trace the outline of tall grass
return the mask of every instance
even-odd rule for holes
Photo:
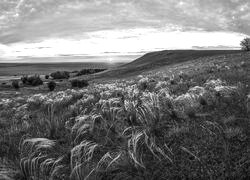
[[[234,77],[229,82],[226,75],[228,71],[222,72],[213,67],[214,74],[202,74],[198,77],[183,73],[162,79],[163,75],[159,75],[158,80],[154,80],[157,76],[147,78],[143,77],[133,81],[125,81],[101,84],[94,84],[83,90],[69,90],[62,92],[51,92],[47,94],[40,94],[13,100],[1,100],[0,105],[3,110],[1,114],[0,132],[4,134],[0,143],[7,144],[0,157],[10,159],[14,162],[19,161],[19,169],[24,179],[70,179],[74,180],[91,179],[163,179],[246,179],[250,176],[249,171],[250,163],[249,149],[250,145],[249,98],[249,88],[246,83],[248,78],[241,79],[243,74],[250,73],[241,68],[238,78]],[[12,159],[9,154],[10,148],[15,148],[19,150]],[[9,130],[5,130],[6,126]]]

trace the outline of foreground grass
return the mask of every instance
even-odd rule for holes
[[[3,134],[0,138],[0,178],[19,179],[72,179],[76,180],[85,179],[219,179],[246,179],[250,177],[250,121],[250,96],[250,64],[246,61],[239,63],[226,63],[221,60],[204,65],[196,66],[197,71],[189,71],[193,68],[179,67],[143,75],[128,79],[103,83],[93,83],[88,88],[79,90],[70,90],[20,97],[2,99],[0,105],[0,134]]]

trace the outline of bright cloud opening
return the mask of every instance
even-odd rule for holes
[[[235,49],[239,48],[239,42],[244,36],[243,34],[227,32],[197,32],[191,31],[187,32],[177,31],[159,30],[151,28],[146,29],[132,29],[120,31],[118,30],[109,30],[86,33],[83,39],[75,40],[77,39],[49,39],[35,43],[16,43],[8,45],[0,45],[1,59],[5,59],[28,57],[58,57],[67,55],[72,56],[109,56],[112,60],[111,56],[124,55],[135,55],[157,50],[170,49],[192,49],[200,47],[205,47],[209,49],[213,48],[218,49]]]

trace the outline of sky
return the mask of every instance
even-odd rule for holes
[[[53,57],[62,61],[95,61],[95,59],[111,62],[121,60],[130,60],[147,52],[168,49],[239,49],[239,42],[245,37],[250,35],[250,0],[0,0],[0,62],[28,62],[53,61]]]

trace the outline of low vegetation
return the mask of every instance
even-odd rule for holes
[[[66,71],[56,71],[58,72],[54,72],[49,75],[54,79],[68,79],[70,77],[70,73]]]
[[[50,75],[45,75],[45,79],[49,79]]]
[[[16,88],[14,89],[19,89],[20,88],[19,83],[19,81],[18,80],[14,80],[13,82],[12,80],[12,87]]]
[[[38,86],[43,84],[43,82],[39,75],[36,75],[32,76],[23,76],[21,79],[21,80],[23,83],[25,85]]]
[[[92,74],[104,71],[107,69],[81,69],[83,70],[78,71],[76,75],[76,76],[80,76],[85,75]]]
[[[112,81],[100,83],[92,83],[85,88],[76,90],[72,89],[61,91],[0,100],[0,148],[0,166],[5,168],[5,174],[0,170],[0,178],[2,173],[10,178],[13,176],[25,179],[70,179],[74,180],[93,179],[130,179],[143,180],[158,179],[248,179],[250,175],[250,134],[249,130],[250,126],[250,66],[249,62],[231,64],[221,63],[210,63],[209,66],[199,67],[190,73],[188,68],[182,71],[178,68],[169,75],[170,69],[146,74],[129,79]],[[74,80],[74,88],[81,81]]]
[[[250,38],[244,38],[241,42],[240,44],[242,48],[242,50],[246,51],[250,51]]]
[[[49,89],[51,91],[53,91],[56,87],[56,82],[54,81],[50,81],[50,83],[49,81],[47,85]]]

